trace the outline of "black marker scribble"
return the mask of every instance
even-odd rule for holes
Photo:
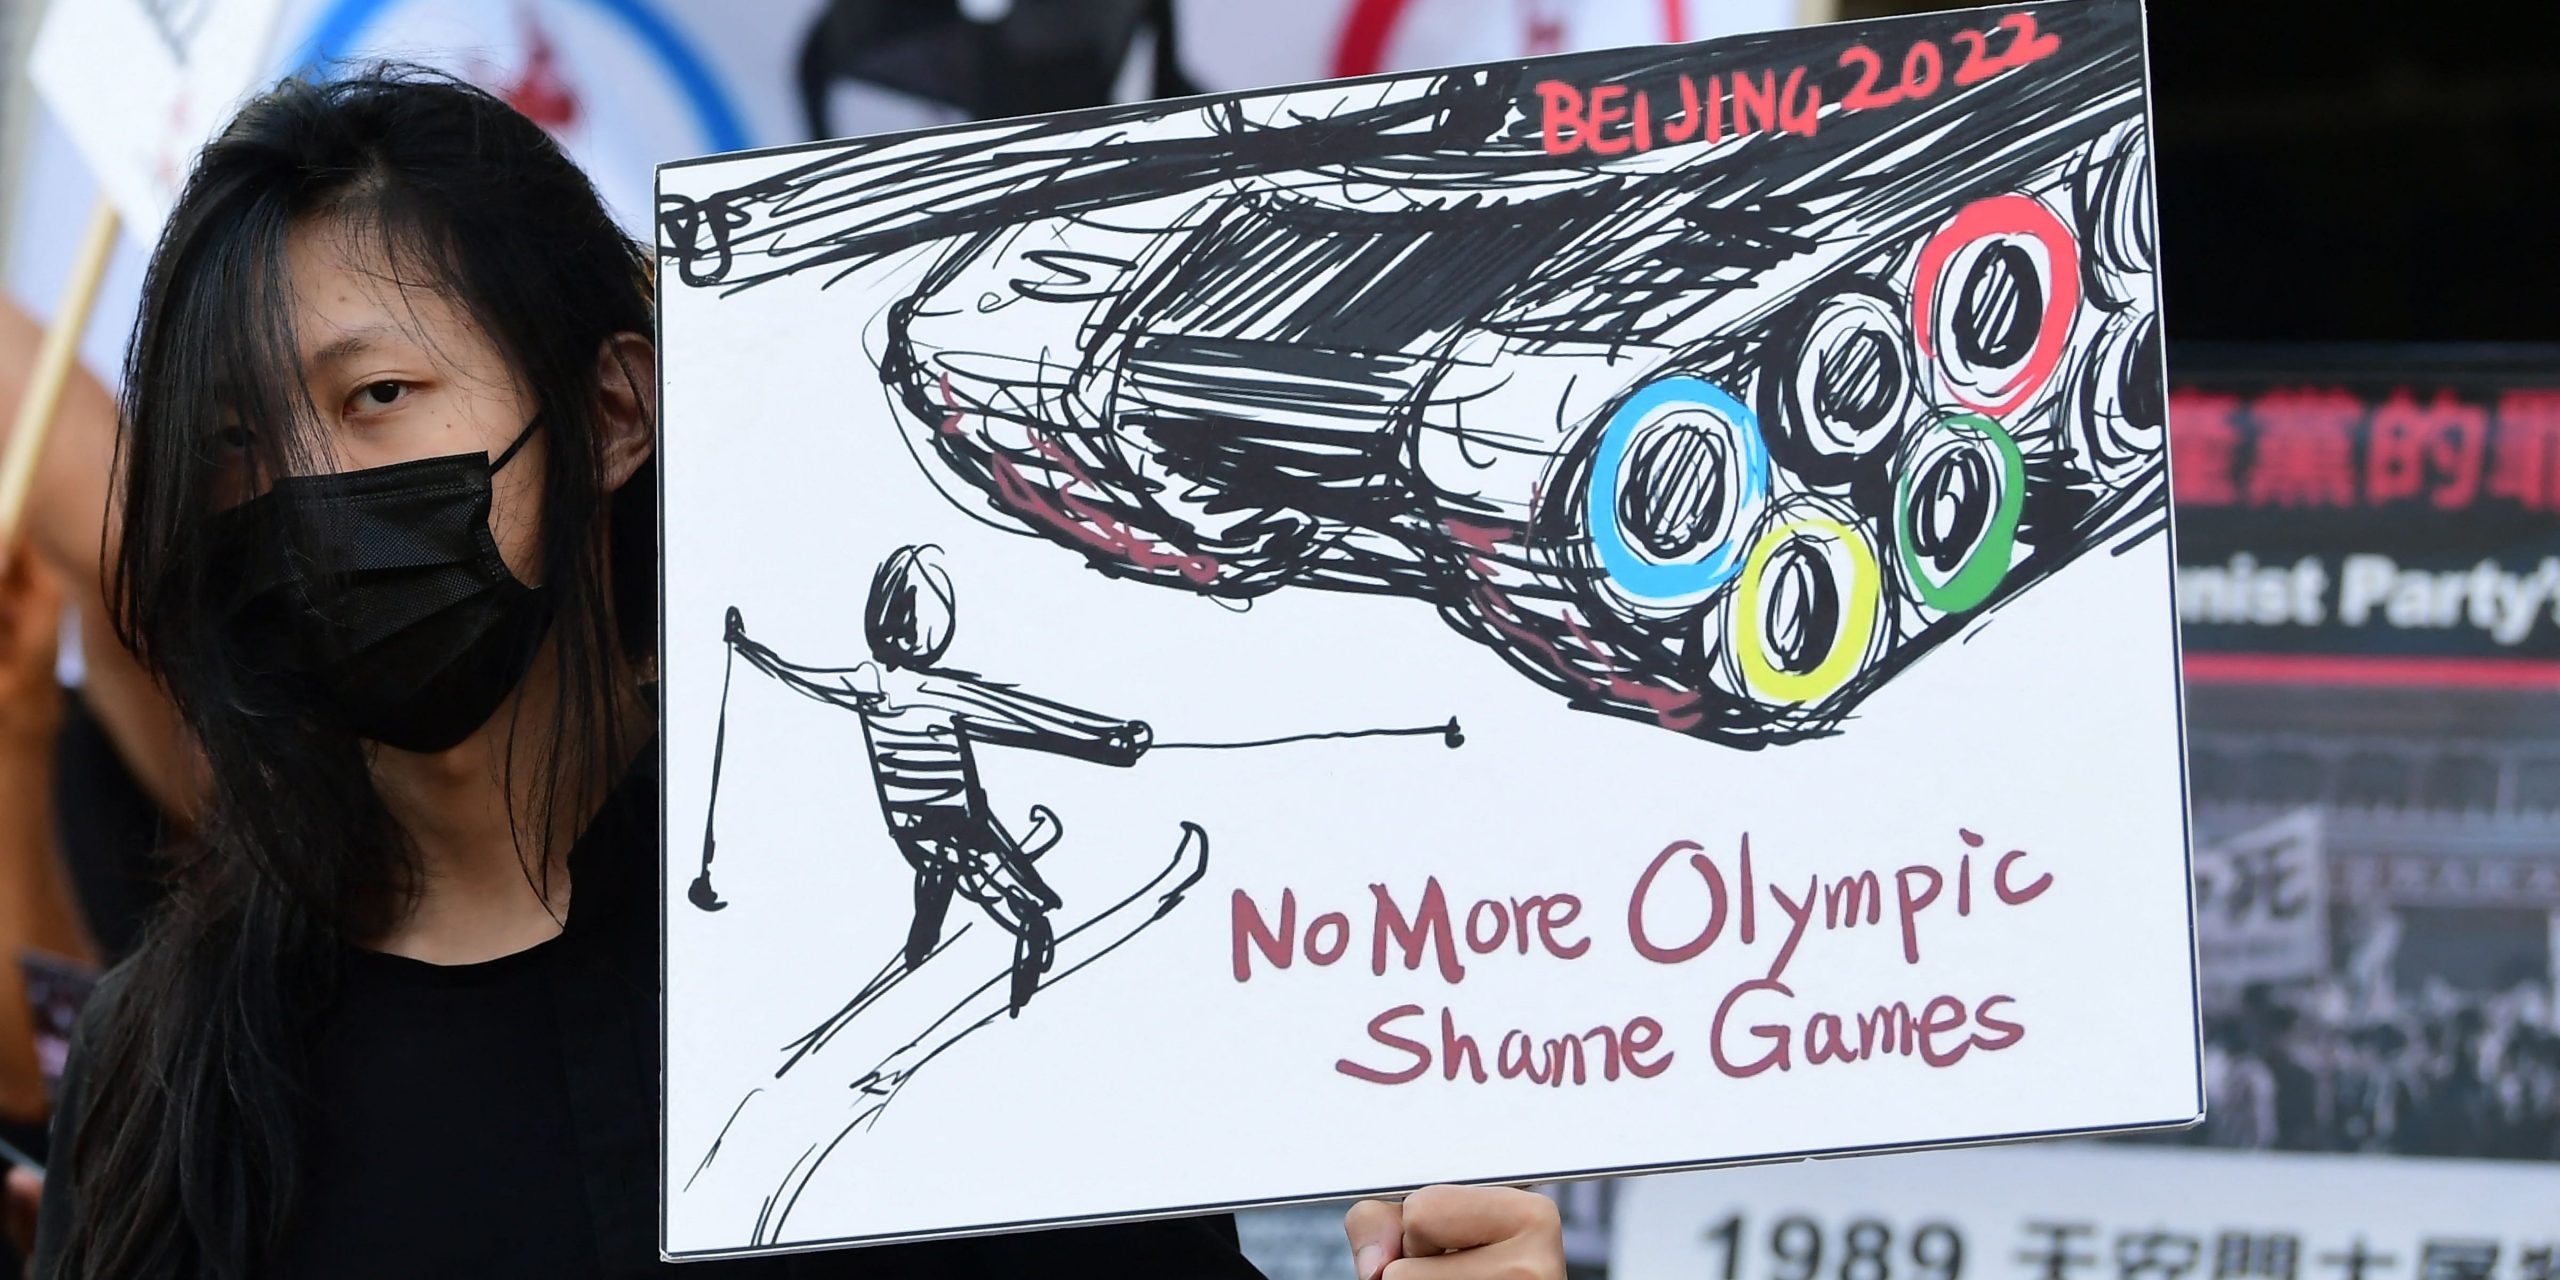
[[[1465,744],[1463,729],[1456,718],[1452,717],[1444,724],[1432,725],[1307,732],[1245,741],[1157,743],[1155,750],[1231,750],[1259,748],[1305,742],[1330,741],[1378,737],[1439,737],[1446,747],[1455,748]]]
[[[1061,546],[1101,573],[1235,604],[1287,587],[1410,597],[1571,705],[1730,745],[1756,748],[1832,733],[1862,700],[1924,654],[2094,547],[2150,538],[2166,519],[2160,352],[2139,58],[2122,9],[2057,7],[1992,31],[2014,68],[1864,112],[1840,106],[1857,87],[1837,34],[1790,33],[1696,49],[1635,50],[1159,107],[1119,108],[834,148],[735,188],[663,199],[664,240],[687,287],[734,291],[800,276],[827,287],[886,255],[922,249],[922,277],[886,303],[849,295],[845,330],[886,335],[874,359],[913,450],[968,514]],[[1708,75],[1794,61],[1813,67],[1823,109],[1786,127],[1700,126],[1695,91]],[[1561,82],[1593,102],[1602,87],[1652,95],[1663,132],[1640,150],[1558,144],[1548,93]],[[1938,40],[1986,21],[1956,14],[1895,25]]]
[[[1009,968],[983,980],[884,1055],[848,1076],[790,1070],[849,1024],[862,1008],[847,1009],[797,1042],[774,1084],[746,1090],[717,1139],[703,1152],[687,1191],[729,1151],[730,1131],[743,1119],[763,1126],[758,1135],[765,1143],[799,1134],[807,1139],[787,1166],[763,1173],[752,1167],[737,1172],[757,1188],[753,1243],[779,1243],[781,1229],[802,1191],[842,1142],[877,1122],[900,1091],[927,1066],[965,1039],[1018,1013],[1023,997]],[[1178,906],[1207,870],[1208,836],[1199,826],[1186,823],[1173,856],[1134,890],[1057,935],[1054,946],[1066,962],[1036,979],[1036,988],[1045,991],[1122,947]],[[911,971],[901,948],[866,989],[863,1006]]]
[[[999,1021],[1008,1012],[999,990],[1001,979],[989,979],[851,1083],[854,1110],[851,1119],[807,1161],[793,1164],[777,1193],[782,1212],[760,1226],[755,1243],[779,1243],[787,1216],[826,1158],[855,1133],[874,1125],[898,1095],[925,1067],[971,1035]],[[1172,860],[1141,888],[1060,937],[1061,944],[1085,943],[1088,953],[1040,982],[1044,990],[1081,971],[1132,940],[1138,933],[1173,910],[1207,870],[1208,837],[1199,826],[1185,823],[1183,839]],[[1152,901],[1153,908],[1141,916],[1132,910]]]
[[[1147,723],[1097,715],[941,664],[956,627],[957,598],[931,547],[908,546],[885,559],[873,577],[864,618],[871,661],[849,668],[810,667],[786,660],[747,635],[740,610],[728,609],[724,637],[734,654],[803,695],[859,715],[869,767],[890,836],[915,876],[913,917],[903,953],[905,968],[919,967],[936,950],[953,897],[965,897],[1015,939],[1012,1012],[1029,999],[1053,961],[1054,935],[1049,916],[1062,902],[1033,865],[1063,834],[1050,810],[1035,805],[1026,831],[1018,835],[998,818],[982,786],[976,755],[984,745],[1042,751],[1119,767],[1134,765],[1152,743]],[[711,841],[706,835],[704,869],[693,896],[697,906],[717,909],[708,887]],[[726,724],[724,711],[714,754],[714,800]]]
[[[976,753],[982,747],[1028,749],[1119,767],[1132,766],[1155,745],[1149,724],[1087,712],[944,664],[958,618],[956,591],[933,546],[909,545],[890,554],[875,571],[864,612],[869,661],[850,667],[815,667],[789,661],[747,634],[740,609],[727,609],[723,637],[732,654],[805,696],[859,716],[868,766],[889,835],[914,875],[914,911],[903,950],[830,1019],[794,1043],[778,1075],[942,948],[947,911],[954,897],[966,898],[1015,939],[1011,1012],[1019,1013],[1053,963],[1055,938],[1049,915],[1063,903],[1034,865],[1064,837],[1063,823],[1050,807],[1034,803],[1019,834],[999,819],[981,781]],[[713,748],[701,867],[686,896],[699,909],[716,912],[727,905],[712,887],[718,800],[726,756],[731,673],[725,673]],[[1456,749],[1465,739],[1453,717],[1438,725],[1322,730],[1245,740],[1167,744],[1163,749],[1230,750],[1358,738],[1431,736]]]
[[[786,660],[747,633],[741,610],[727,609],[723,635],[734,661],[723,682],[714,738],[701,867],[685,896],[705,913],[726,908],[711,881],[736,658],[812,700],[855,712],[886,831],[914,877],[914,904],[905,938],[852,996],[781,1048],[768,1080],[747,1089],[685,1183],[687,1192],[717,1164],[741,1120],[796,1136],[821,1123],[839,1129],[833,1141],[803,1149],[769,1194],[758,1195],[757,1240],[771,1242],[805,1183],[851,1130],[871,1124],[917,1072],[967,1035],[1023,1011],[1033,996],[1129,942],[1179,904],[1207,868],[1209,833],[1185,821],[1174,857],[1138,888],[1063,930],[1053,920],[1069,906],[1034,866],[1064,837],[1064,823],[1050,806],[1034,804],[1019,833],[998,819],[980,778],[979,748],[1030,749],[1113,766],[1132,766],[1152,749],[1237,750],[1368,738],[1430,737],[1453,749],[1464,742],[1460,723],[1322,730],[1241,740],[1154,744],[1148,724],[1095,714],[951,667],[944,660],[957,632],[958,595],[933,546],[910,545],[893,552],[875,571],[863,614],[869,660],[847,668],[810,666]],[[963,939],[972,926],[944,927],[953,897],[965,897],[1011,938],[1011,961],[884,1058],[849,1078],[811,1064],[904,983]],[[864,1101],[850,1126],[843,1124],[838,1091],[850,1085]],[[768,1150],[774,1130],[763,1128],[748,1149]]]

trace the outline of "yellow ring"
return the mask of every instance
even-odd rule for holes
[[[1734,618],[1739,626],[1735,641],[1740,671],[1750,690],[1773,701],[1803,705],[1816,703],[1834,692],[1858,672],[1872,636],[1877,607],[1879,578],[1875,557],[1865,540],[1849,527],[1825,516],[1809,515],[1774,526],[1756,542],[1748,556],[1737,589]],[[1763,649],[1761,633],[1762,579],[1773,552],[1791,537],[1804,531],[1828,536],[1847,548],[1853,579],[1848,583],[1842,628],[1825,660],[1811,672],[1793,673],[1777,670]]]

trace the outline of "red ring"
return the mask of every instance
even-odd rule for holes
[[[1918,260],[1912,294],[1913,330],[1922,355],[1933,362],[1930,315],[1940,276],[1957,249],[1989,236],[2014,235],[2032,239],[2046,251],[2051,280],[2038,343],[2019,373],[1990,400],[1976,399],[1940,371],[1942,381],[1965,407],[1993,415],[2006,414],[2037,392],[2057,369],[2067,344],[2071,321],[2080,301],[2077,243],[2068,227],[2039,200],[2023,195],[2003,195],[1969,204],[1925,243]]]

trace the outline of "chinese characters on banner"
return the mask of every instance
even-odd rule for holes
[[[2560,512],[2560,387],[2512,387],[2489,392],[2441,387],[2387,386],[2378,397],[2343,384],[2307,383],[2237,391],[2186,386],[2170,399],[2178,471],[2175,496],[2181,511],[2208,508],[2354,508],[2418,502],[2446,511],[2466,510],[2481,501],[2510,502],[2530,511]]]
[[[2208,1122],[2189,1139],[2219,1146],[2545,1160],[2560,1156],[2560,1023],[2553,1000],[2560,934],[2560,489],[2560,380],[2546,351],[2341,350],[2282,354],[2205,350],[2183,358],[2170,401],[2196,823],[2205,1022],[2217,1086]],[[2256,891],[2235,920],[2228,885]],[[2282,927],[2271,913],[2298,900],[2306,905]],[[2233,856],[2264,858],[2253,882]]]
[[[2308,980],[2328,970],[2327,869],[2322,847],[2320,814],[2305,810],[2256,829],[2195,849],[2197,931],[2202,979],[2208,988],[2241,987],[2253,982]]]
[[[2271,370],[2210,356],[2184,364],[2169,406],[2181,563],[2179,585],[2191,676],[2206,679],[2409,683],[2530,679],[2549,684],[2560,671],[2560,379],[2532,358],[2462,365],[2342,358]]]
[[[1612,1280],[2300,1280],[2553,1280],[2560,1275],[2560,1168],[2181,1151],[2074,1145],[1907,1156],[1644,1179],[1621,1184]]]

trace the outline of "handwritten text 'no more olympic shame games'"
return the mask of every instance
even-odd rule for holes
[[[1890,932],[1904,966],[1921,965],[1924,935],[1977,915],[2026,910],[2054,887],[2053,874],[2035,870],[2023,849],[1989,855],[1982,835],[1962,829],[1950,867],[1919,861],[1883,876],[1871,870],[1842,875],[1762,880],[1746,833],[1728,866],[1691,840],[1674,841],[1654,856],[1635,879],[1620,920],[1598,931],[1582,923],[1584,901],[1572,893],[1482,899],[1454,907],[1437,877],[1430,877],[1410,909],[1386,884],[1372,884],[1366,909],[1326,910],[1303,917],[1294,888],[1258,898],[1243,888],[1232,893],[1232,970],[1237,983],[1267,980],[1301,962],[1319,969],[1347,961],[1382,977],[1395,965],[1411,973],[1429,966],[1452,988],[1465,982],[1471,964],[1530,958],[1552,963],[1580,960],[1614,927],[1642,960],[1671,967],[1753,946],[1766,933],[1777,947],[1764,971],[1721,992],[1704,1027],[1704,1058],[1732,1078],[1888,1057],[1916,1058],[1932,1068],[1953,1068],[1970,1053],[2008,1050],[2029,1034],[2006,993],[1905,998],[1817,1010],[1787,983],[1788,969],[1809,942]],[[1517,1028],[1484,1039],[1463,1030],[1445,1005],[1433,1025],[1423,1005],[1405,1002],[1379,1013],[1367,1023],[1368,1045],[1334,1064],[1339,1073],[1374,1084],[1509,1080],[1553,1087],[1659,1076],[1683,1057],[1670,1031],[1652,1015],[1548,1036]]]
[[[1615,82],[1585,87],[1555,78],[1536,85],[1543,149],[1550,156],[1587,151],[1602,156],[1647,152],[1661,145],[1714,144],[1755,134],[1783,132],[1809,137],[1817,135],[1824,101],[1819,74],[1802,64],[1781,73],[1774,68],[1720,70],[1701,75],[1682,73],[1650,88]],[[1837,102],[1840,112],[1868,111],[1927,100],[1945,87],[1962,89],[2054,55],[2061,47],[2060,37],[2041,31],[2033,14],[2010,14],[1988,30],[1956,32],[1950,49],[1927,37],[1912,41],[1896,58],[1862,43],[1839,53],[1837,67],[1857,74],[1856,82]]]

